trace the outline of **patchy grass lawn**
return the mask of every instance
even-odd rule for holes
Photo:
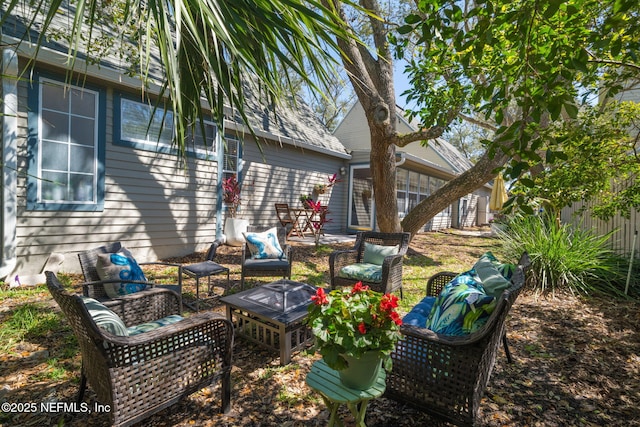
[[[509,365],[500,351],[481,409],[481,422],[489,426],[640,426],[640,303],[559,295],[557,299],[539,299],[525,290],[517,300],[508,322],[508,334],[515,363]],[[295,354],[290,365],[279,367],[279,356],[238,338],[234,351],[232,411],[229,415],[218,415],[219,392],[216,387],[195,393],[178,404],[161,412],[142,424],[154,426],[325,426],[329,415],[320,398],[307,388],[303,379],[318,355]],[[78,385],[78,373],[81,361],[71,332],[45,287],[0,291],[0,402],[25,403],[48,401],[73,402]],[[460,272],[471,266],[482,253],[491,250],[500,260],[516,262],[519,254],[503,254],[495,239],[442,233],[424,233],[414,239],[404,263],[404,296],[400,308],[405,312],[423,296],[427,278],[441,270]],[[370,403],[366,421],[368,426],[415,426],[434,425],[434,419],[392,400],[381,398]],[[328,256],[335,247],[295,246],[293,279],[319,285],[328,284]],[[58,414],[0,412],[0,426],[33,425],[108,426],[106,414],[80,414],[70,419]],[[221,247],[216,261],[230,268],[234,289],[238,289],[240,277],[240,248]],[[183,263],[203,260],[204,252],[178,260]],[[80,275],[60,275],[76,286],[81,280]],[[185,283],[186,299],[194,294],[192,280]],[[90,387],[84,400],[93,405],[95,397]],[[340,411],[349,427],[354,421],[346,411]],[[215,303],[210,308],[222,313],[222,307]]]

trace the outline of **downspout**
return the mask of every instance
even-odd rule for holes
[[[405,152],[399,152],[401,153],[396,153],[396,157],[400,157],[400,160],[397,160],[395,164],[396,167],[403,165],[406,161],[406,157]]]
[[[2,122],[2,180],[1,185],[2,199],[2,225],[0,229],[1,244],[0,249],[0,279],[4,278],[12,272],[16,265],[16,246],[17,172],[18,98],[17,84],[18,80],[18,58],[16,52],[11,49],[4,49],[2,53],[1,75],[2,83],[2,97],[3,97],[1,114]]]
[[[224,135],[224,124],[217,129],[216,140],[217,166],[218,164],[217,175],[215,186],[215,194],[216,198],[215,207],[216,229],[216,234],[215,238],[223,243],[226,243],[226,238],[223,233],[222,214],[223,198],[222,199],[221,178],[223,173],[224,151],[224,143],[222,135]]]

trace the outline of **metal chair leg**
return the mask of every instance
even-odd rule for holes
[[[503,345],[507,359],[508,363],[513,363],[513,361],[511,353],[509,349],[506,333],[503,335],[502,342],[503,340]]]
[[[82,402],[84,397],[84,393],[86,389],[87,379],[83,368],[81,368],[81,375],[80,384],[78,392],[76,401],[78,405],[79,406]]]

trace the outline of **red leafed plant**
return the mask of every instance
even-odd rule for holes
[[[241,203],[241,188],[239,183],[235,174],[227,178],[222,180],[223,198],[224,203],[228,206],[228,210],[230,218],[235,218],[238,208]]]

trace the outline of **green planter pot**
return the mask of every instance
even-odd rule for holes
[[[375,382],[378,376],[382,361],[378,352],[373,351],[365,353],[361,358],[355,358],[348,355],[341,355],[348,361],[348,368],[338,371],[342,383],[347,387],[359,390],[365,390],[371,387]]]

